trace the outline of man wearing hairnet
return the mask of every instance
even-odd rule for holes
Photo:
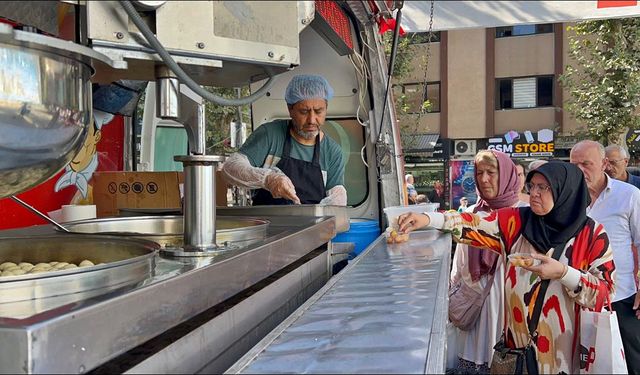
[[[253,205],[314,204],[329,205],[346,205],[347,197],[344,185],[344,165],[340,146],[320,129],[325,121],[328,103],[333,95],[333,90],[325,78],[314,75],[298,75],[293,77],[286,89],[285,98],[291,120],[276,120],[262,125],[253,132],[237,153],[232,154],[225,162],[223,168],[226,176],[231,183],[248,188],[254,189]]]

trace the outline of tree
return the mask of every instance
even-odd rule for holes
[[[234,148],[230,147],[230,125],[232,121],[237,121],[237,107],[226,106],[222,106],[205,100],[206,136],[207,142],[207,154],[225,155],[234,152]],[[236,88],[209,87],[205,87],[205,89],[219,96],[231,99],[237,98]],[[242,122],[250,123],[250,106],[241,106],[242,118]],[[243,97],[249,95],[249,87],[242,87],[241,94]]]
[[[418,93],[420,102],[416,107],[415,98],[410,98],[400,90],[394,90],[394,102],[400,128],[400,135],[402,140],[402,144],[405,149],[411,149],[415,144],[415,134],[419,132],[419,124],[421,115],[430,112],[432,107],[431,102],[424,97],[425,93],[424,89]],[[438,39],[433,33],[409,33],[405,36],[399,38],[392,77],[395,82],[399,82],[409,74],[412,68],[411,64],[416,55],[420,55],[416,49],[419,48],[424,48],[424,44]],[[393,39],[393,33],[388,32],[382,35],[384,46],[385,54],[390,57]],[[425,71],[428,66],[427,56],[423,56],[419,66]],[[418,114],[412,118],[410,114]],[[393,85],[399,88],[400,85]]]
[[[575,36],[569,36],[569,55],[577,66],[568,65],[560,79],[563,86],[568,89],[570,96],[567,102],[567,108],[574,117],[585,125],[585,130],[591,139],[598,140],[605,144],[612,142],[618,142],[626,129],[637,129],[640,125],[640,119],[636,111],[640,103],[640,18],[623,18],[580,22],[567,29],[575,32]]]

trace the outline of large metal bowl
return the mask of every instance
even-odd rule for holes
[[[139,217],[128,217],[85,220],[63,224],[66,229],[72,233],[105,234],[147,239],[155,242],[164,247],[181,247],[183,243],[183,216],[141,216]],[[217,216],[216,221],[216,243],[221,244],[227,242],[236,246],[246,246],[266,238],[269,221],[261,219],[248,217],[225,217]]]
[[[0,303],[21,301],[62,295],[131,284],[142,281],[150,275],[154,265],[154,258],[158,245],[150,241],[128,238],[120,238],[112,236],[69,235],[61,236],[3,238],[0,242],[0,262],[28,262],[33,264],[53,261],[73,263],[77,264],[86,259],[96,263],[105,263],[100,265],[43,273],[0,277]]]
[[[0,24],[0,198],[16,194],[44,181],[62,169],[78,152],[82,146],[92,117],[91,77],[92,73],[91,62],[101,56],[89,48],[45,36],[11,29],[6,24]]]

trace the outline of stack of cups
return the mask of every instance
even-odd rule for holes
[[[66,222],[82,220],[88,219],[92,219],[96,218],[96,205],[63,205],[61,211],[61,222]]]

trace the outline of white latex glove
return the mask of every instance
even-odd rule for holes
[[[327,196],[319,202],[319,205],[329,205],[342,206],[346,206],[347,202],[347,193],[345,187],[340,185],[334,187],[327,191]]]
[[[272,196],[275,198],[282,198],[290,200],[294,202],[294,204],[301,204],[300,200],[297,195],[293,184],[289,178],[285,175],[281,173],[274,173],[267,174],[265,181],[265,189],[271,192]]]
[[[285,176],[277,167],[267,168],[253,167],[246,156],[239,152],[236,152],[229,157],[223,164],[223,171],[228,182],[234,185],[251,189],[259,189],[261,188],[269,190],[266,186],[266,180],[269,175],[275,175],[277,174]]]

